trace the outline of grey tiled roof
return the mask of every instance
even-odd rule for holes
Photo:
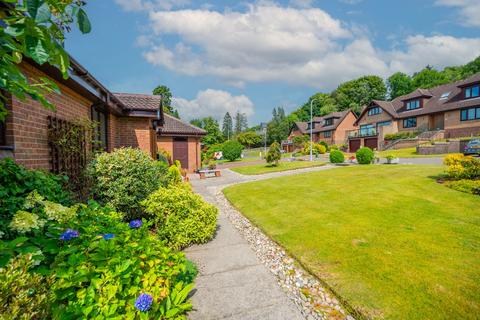
[[[114,93],[115,96],[119,98],[126,107],[131,110],[158,110],[161,100],[161,96],[157,95],[138,94],[126,93]]]
[[[160,130],[161,134],[166,135],[173,135],[177,134],[184,135],[206,135],[207,132],[204,130],[188,123],[178,119],[168,114],[164,114],[164,118],[165,122],[163,126]]]
[[[334,112],[321,117],[313,117],[314,127],[311,133],[316,133],[326,131],[335,130],[342,121],[351,110],[350,109],[344,111]],[[309,122],[295,122],[296,126],[303,135],[310,132],[307,128]],[[324,120],[329,118],[333,118],[333,124],[328,126],[323,125]]]

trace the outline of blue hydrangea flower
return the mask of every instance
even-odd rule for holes
[[[79,237],[79,232],[75,230],[69,229],[68,229],[63,233],[62,233],[59,239],[65,241],[71,240],[71,239]]]
[[[113,239],[115,236],[114,234],[104,234],[103,237],[105,240]]]
[[[143,312],[145,312],[149,310],[153,301],[153,297],[149,294],[143,293],[136,299],[134,306],[139,310]]]
[[[133,220],[129,223],[129,227],[132,228],[140,228],[143,224],[143,222],[139,219],[135,219],[137,220]]]

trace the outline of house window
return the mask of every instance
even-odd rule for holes
[[[480,95],[480,85],[474,85],[476,86],[469,87],[465,89],[465,97],[466,99],[471,98],[479,97]]]
[[[372,136],[376,135],[376,133],[375,126],[372,124],[367,124],[365,125],[361,125],[360,128],[360,136]]]
[[[377,123],[377,127],[386,126],[391,125],[392,121],[382,121],[384,122],[379,122]]]
[[[406,109],[408,110],[412,110],[420,108],[420,100],[416,99],[418,100],[413,100],[406,102]]]
[[[108,117],[106,113],[97,109],[96,107],[92,107],[92,119],[96,124],[94,132],[93,141],[94,139],[93,148],[95,150],[107,150],[108,142],[108,136],[107,123]]]
[[[324,126],[329,126],[333,124],[333,119],[331,118],[327,119],[325,119],[324,124]]]
[[[416,117],[412,117],[403,120],[403,127],[406,128],[412,128],[417,126],[417,119]]]
[[[373,107],[368,110],[368,116],[376,115],[382,113],[382,109],[379,107]]]
[[[324,138],[331,138],[332,134],[332,131],[325,131],[324,134]]]
[[[460,120],[463,121],[473,120],[480,119],[480,107],[473,107],[475,108],[462,109],[461,111],[461,115]]]
[[[2,121],[0,121],[0,146],[5,146],[6,144],[6,123]]]
[[[313,129],[311,130],[315,129],[315,122],[310,123],[309,121],[307,124],[307,130]]]

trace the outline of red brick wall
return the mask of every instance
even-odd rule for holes
[[[132,147],[139,148],[144,151],[153,156],[155,155],[152,154],[151,141],[153,132],[151,129],[151,119],[147,118],[119,117],[113,120],[115,128],[116,133],[115,138],[115,143],[114,147]]]
[[[90,119],[90,108],[92,102],[78,94],[64,85],[59,84],[61,95],[55,93],[48,95],[48,100],[57,107],[55,111],[45,109],[41,104],[27,97],[26,101],[21,101],[13,97],[12,102],[10,118],[10,123],[7,127],[10,133],[14,132],[13,141],[14,149],[14,155],[17,162],[31,168],[39,168],[50,169],[49,152],[47,137],[48,133],[47,115],[55,116],[67,120],[71,120],[85,118]],[[30,65],[23,63],[21,67],[23,71],[30,79],[39,77],[40,76],[47,77],[47,75]]]
[[[201,157],[200,138],[194,137],[188,137],[188,168],[186,168],[189,172],[193,172],[198,169],[201,165]],[[157,139],[157,144],[158,148],[169,152],[173,156],[173,136],[158,136]]]

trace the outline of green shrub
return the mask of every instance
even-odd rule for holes
[[[327,143],[324,141],[320,141],[319,144],[325,147],[325,151],[324,153],[327,151],[329,151],[329,147]]]
[[[152,192],[156,190],[164,182],[166,174],[166,169],[164,164],[159,161],[155,161],[149,157],[146,153],[138,149],[130,148],[120,148],[111,153],[101,153],[90,163],[88,172],[93,181],[93,193],[98,200],[107,205],[117,210],[125,213],[128,218],[141,217],[141,212],[139,203],[143,200]]]
[[[450,178],[455,179],[480,179],[480,161],[470,156],[465,156],[461,154],[454,154],[447,156],[444,160],[444,164],[447,165],[447,174]]]
[[[172,156],[169,152],[165,150],[160,148],[157,153],[157,160],[162,162],[169,166],[173,164]]]
[[[452,181],[448,181],[445,183],[448,187],[458,191],[474,194],[480,195],[480,180],[473,180],[461,179],[463,180]]]
[[[48,319],[51,317],[50,308],[54,298],[53,294],[49,289],[53,282],[53,276],[45,276],[28,271],[33,267],[34,260],[30,254],[19,256],[9,262],[7,266],[0,268],[0,318],[13,320],[18,319]]]
[[[31,270],[54,276],[54,282],[47,284],[54,297],[47,311],[51,311],[54,319],[109,318],[134,319],[177,319],[192,307],[186,299],[192,288],[191,283],[196,274],[195,268],[185,259],[183,254],[174,252],[163,244],[149,229],[150,225],[143,221],[131,226],[127,223],[123,223],[119,214],[92,202],[88,205],[78,205],[73,208],[59,207],[33,194],[28,200],[27,207],[44,222],[41,226],[29,228],[27,221],[19,237],[10,242],[0,241],[2,256],[6,249],[17,252],[33,252],[32,259],[36,268]],[[153,296],[153,304],[147,313],[139,312],[134,305],[135,301],[141,293],[147,293]]]
[[[183,180],[182,177],[180,169],[176,164],[174,164],[168,168],[167,179],[167,184],[168,186],[172,185],[176,185],[182,183]]]
[[[417,137],[419,133],[417,132],[397,132],[399,133],[395,133],[385,134],[384,139],[385,140],[389,141],[403,139],[413,138]]]
[[[194,193],[189,185],[185,184],[181,184],[167,188],[161,188],[149,196],[142,204],[144,206],[148,219],[152,221],[157,229],[157,233],[162,240],[166,240],[169,246],[176,249],[183,248],[195,243],[202,243],[206,242],[212,238],[216,229],[216,218],[218,213],[218,209],[206,202],[198,195]]]
[[[344,152],[342,152],[338,150],[332,150],[330,153],[330,162],[333,163],[342,163],[345,161],[345,157],[343,153]]]
[[[315,155],[321,154],[325,154],[326,152],[326,148],[324,145],[317,143],[314,142],[312,146],[312,153]],[[309,141],[304,144],[303,154],[308,155],[310,154],[310,141]]]
[[[357,162],[360,164],[369,164],[373,163],[375,157],[374,153],[370,148],[366,147],[363,147],[358,150],[357,149],[356,156]]]
[[[273,163],[276,167],[281,158],[280,145],[277,143],[279,142],[273,142],[270,147],[266,155],[266,161],[268,164],[272,164]]]
[[[340,149],[339,146],[335,145],[331,145],[329,148],[330,151],[335,150],[339,150]]]
[[[299,135],[301,136],[297,136],[293,137],[293,143],[296,148],[302,147],[304,144],[310,140],[310,137],[307,135]]]
[[[241,157],[242,152],[243,148],[242,144],[241,144],[237,141],[228,141],[223,144],[222,153],[224,158],[229,161],[233,161]]]
[[[30,170],[18,165],[10,158],[0,160],[0,238],[8,239],[12,237],[9,231],[8,224],[13,214],[21,209],[28,194],[35,190],[48,200],[61,203],[67,205],[71,203],[72,194],[63,189],[67,178],[62,176],[58,176],[39,170]]]

